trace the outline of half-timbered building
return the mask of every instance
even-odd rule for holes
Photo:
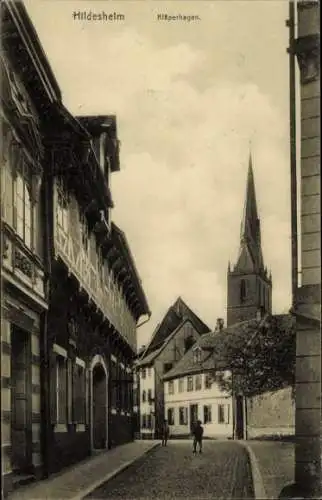
[[[43,181],[45,166],[45,145],[43,139],[44,116],[50,121],[52,107],[60,101],[60,91],[23,4],[4,1],[1,5],[1,128],[2,136],[1,159],[1,386],[2,403],[1,407],[2,467],[4,491],[11,489],[12,485],[43,474],[41,372],[44,368],[41,362],[44,349],[43,336],[46,313],[48,306],[45,231],[45,215],[43,199]]]
[[[133,388],[132,365],[136,352],[136,329],[140,316],[151,314],[125,233],[112,221],[111,212],[113,205],[109,184],[110,176],[120,169],[119,150],[115,116],[74,117],[62,104],[60,91],[23,3],[8,1],[1,3],[3,24],[2,37],[4,50],[1,59],[3,86],[1,113],[4,138],[2,152],[2,253],[1,270],[3,286],[1,343],[2,349],[1,379],[2,385],[2,455],[4,459],[3,471],[10,489],[16,476],[22,478],[48,475],[89,455],[93,450],[109,448],[133,439]]]
[[[50,398],[47,436],[48,466],[50,473],[85,457],[93,450],[108,448],[133,439],[132,362],[136,352],[136,329],[139,318],[149,312],[147,303],[125,235],[111,220],[111,209],[113,205],[109,185],[110,175],[119,169],[119,146],[115,116],[82,117],[77,119],[58,109],[56,120],[51,122],[52,129],[62,131],[56,139],[52,133],[48,153],[49,176],[47,175],[49,239],[52,243],[50,250],[50,293],[48,317],[48,361],[49,367],[47,385]]]

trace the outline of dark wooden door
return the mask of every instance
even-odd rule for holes
[[[244,439],[244,406],[243,397],[241,396],[236,396],[236,415],[235,419],[236,431],[236,438],[239,439]]]
[[[106,400],[107,396],[106,391],[106,376],[104,370],[99,366],[94,368],[93,373],[93,445],[94,449],[102,449],[106,447],[107,429],[106,430],[107,422],[107,409]]]
[[[190,430],[192,430],[193,426],[197,423],[198,417],[198,405],[196,404],[191,404],[190,407]]]
[[[31,420],[31,411],[30,404],[31,390],[29,390],[29,373],[30,366],[28,352],[30,337],[28,333],[23,330],[13,327],[12,332],[11,353],[11,435],[12,457],[12,467],[14,472],[19,473],[29,472],[32,460],[32,442],[30,426]]]

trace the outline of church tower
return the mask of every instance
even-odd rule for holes
[[[243,321],[255,318],[260,310],[261,316],[265,313],[271,313],[272,301],[272,281],[264,264],[261,243],[260,221],[258,217],[253,169],[252,164],[252,158],[250,153],[247,181],[245,202],[241,228],[240,245],[238,257],[236,265],[231,270],[229,263],[227,277],[228,284],[227,303],[227,326]]]

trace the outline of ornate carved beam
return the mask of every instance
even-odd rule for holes
[[[320,38],[318,34],[313,34],[298,38],[295,42],[294,49],[297,57],[300,69],[301,77],[301,83],[304,84],[317,80],[319,78],[320,70]]]

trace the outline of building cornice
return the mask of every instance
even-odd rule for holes
[[[3,0],[2,5],[3,13],[6,8],[13,23],[16,32],[15,35],[20,41],[20,48],[24,50],[28,56],[30,63],[28,66],[28,71],[33,71],[41,82],[49,100],[53,102],[57,100],[61,100],[61,91],[54,75],[31,20],[23,3],[7,0]],[[1,36],[6,37],[12,35],[6,32]]]

